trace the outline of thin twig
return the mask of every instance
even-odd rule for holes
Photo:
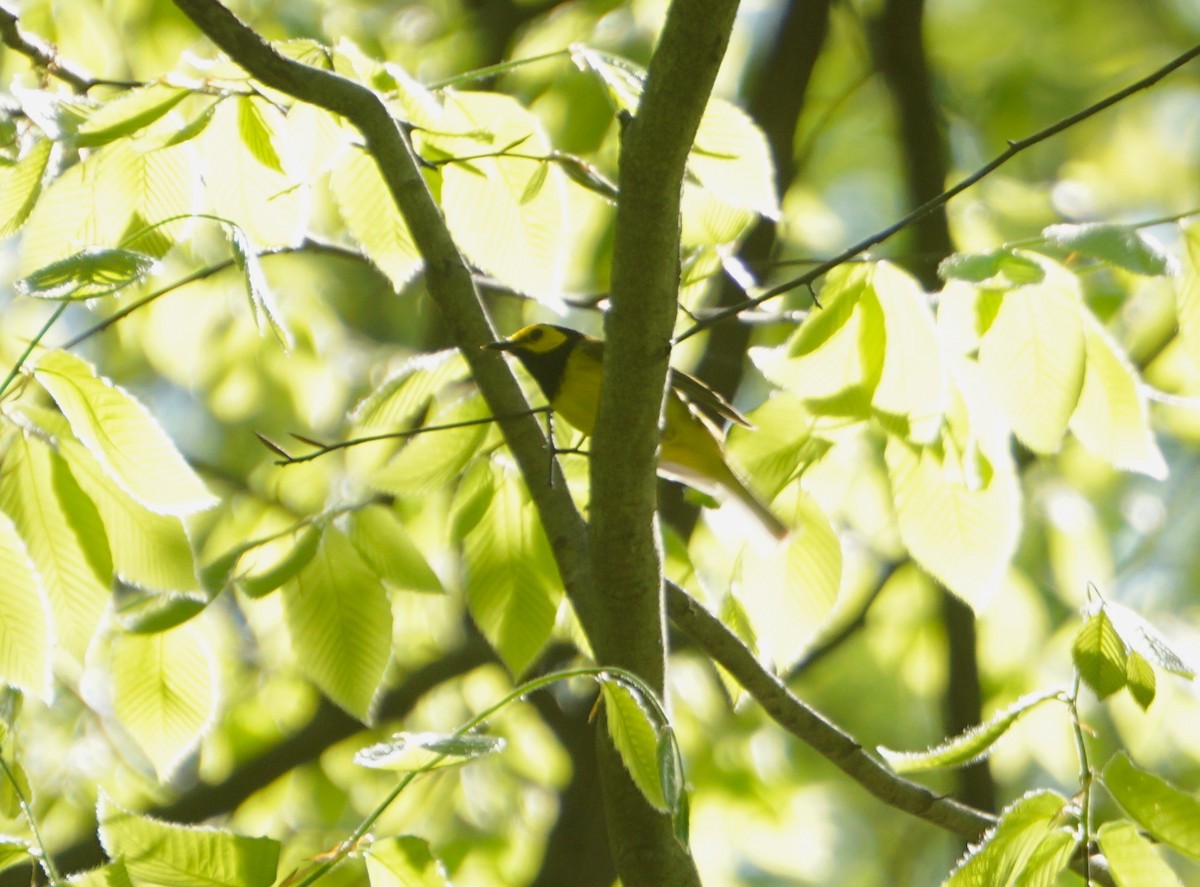
[[[963,191],[980,181],[1021,152],[1066,130],[1140,91],[1148,88],[1200,55],[1200,45],[1197,45],[1147,76],[1093,104],[1023,139],[1009,142],[1009,147],[994,159],[950,188],[927,201],[896,222],[862,240],[798,278],[778,284],[755,297],[716,312],[676,337],[676,345],[713,325],[794,289],[809,285],[833,269],[873,246],[877,245],[940,207]]]
[[[7,2],[0,2],[0,43],[31,60],[35,66],[41,68],[69,85],[77,92],[82,94],[97,86],[111,86],[129,88],[143,85],[136,81],[120,81],[93,77],[85,70],[60,58],[53,45],[37,37],[25,33],[18,25],[19,15]]]
[[[292,456],[275,443],[262,435],[257,435],[262,443],[281,457],[275,464],[280,465],[297,464],[312,461],[332,452],[374,442],[393,439],[401,439],[432,431],[443,431],[488,424],[511,418],[537,414],[549,411],[549,406],[532,408],[527,411],[511,416],[500,417],[492,416],[438,425],[423,426],[405,431],[390,432],[350,439],[328,444],[295,434],[291,436],[318,449],[302,456]]]

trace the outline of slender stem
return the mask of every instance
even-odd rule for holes
[[[507,61],[461,73],[446,79],[429,84],[428,89],[437,90],[467,82],[472,82],[538,62],[570,55],[571,49],[561,49],[535,56]]]
[[[20,784],[5,758],[0,754],[0,766],[14,793],[18,799],[21,811],[28,824],[38,849],[39,858],[52,884],[56,885],[62,883],[62,877],[47,850],[38,828],[29,803]]]
[[[5,378],[0,384],[0,397],[2,397],[21,370],[25,362],[33,351],[65,311],[68,302],[60,302],[42,327],[29,343]]]
[[[1200,45],[1196,45],[1149,75],[1089,106],[1023,139],[1009,142],[1007,150],[950,188],[927,201],[891,225],[867,237],[798,278],[778,284],[757,296],[712,314],[675,338],[675,345],[715,324],[799,287],[808,286],[831,270],[890,237],[939,208],[960,193],[981,180],[1021,152],[1066,130],[1138,92],[1151,86],[1200,55]]]
[[[1080,766],[1080,784],[1081,788],[1080,815],[1083,874],[1087,887],[1092,887],[1092,878],[1090,856],[1091,831],[1090,820],[1090,796],[1093,779],[1078,709],[1078,700],[1081,683],[1081,677],[1077,671],[1068,703],[1077,753]]]

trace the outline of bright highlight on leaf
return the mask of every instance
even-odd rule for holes
[[[196,623],[188,623],[167,632],[149,635],[118,633],[112,638],[110,671],[113,712],[150,759],[160,779],[166,781],[187,755],[195,748],[215,717],[217,709],[216,663],[204,633]]]
[[[0,513],[0,574],[3,578],[3,592],[0,596],[0,682],[16,687],[44,700],[49,700],[52,688],[51,679],[52,629],[50,608],[43,585],[27,549],[12,522],[6,515]]]
[[[1054,224],[1042,230],[1043,236],[1054,246],[1095,258],[1140,275],[1156,276],[1173,273],[1175,262],[1161,245],[1137,228],[1131,226],[1107,223]]]
[[[150,510],[163,514],[184,515],[208,508],[217,502],[185,461],[161,427],[145,407],[125,390],[98,376],[90,366],[78,357],[60,350],[42,354],[35,369],[35,377],[51,395],[71,425],[71,429],[117,484]]]
[[[395,733],[389,740],[364,748],[355,754],[354,762],[364,767],[402,772],[421,771],[461,765],[477,758],[497,753],[504,749],[506,742],[502,737],[479,735],[462,735],[431,733],[405,733]]]
[[[1072,658],[1082,678],[1100,699],[1104,699],[1126,686],[1126,648],[1104,609],[1102,608],[1087,619],[1077,635],[1072,647]]]
[[[1002,410],[1018,439],[1035,452],[1045,454],[1057,451],[1080,398],[1085,376],[1086,346],[1082,320],[1083,311],[1075,277],[1044,259],[1047,275],[1045,282],[1011,289],[1003,294],[995,319],[981,340],[978,361],[993,397]]]

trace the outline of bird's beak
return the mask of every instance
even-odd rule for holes
[[[481,348],[489,350],[500,351],[509,351],[514,347],[512,341],[505,339],[495,341],[482,345]]]

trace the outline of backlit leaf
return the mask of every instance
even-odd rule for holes
[[[353,545],[386,584],[398,590],[439,593],[444,591],[440,580],[411,538],[394,511],[381,505],[370,505],[349,515],[346,533]]]
[[[1104,607],[1088,617],[1076,637],[1072,647],[1072,658],[1082,678],[1101,700],[1124,688],[1127,678],[1127,653],[1125,645],[1112,624]]]
[[[114,714],[154,765],[160,779],[166,780],[198,743],[212,723],[217,711],[216,663],[208,644],[196,623],[188,623],[168,631],[155,634],[116,633],[111,641],[111,690]]]
[[[0,595],[0,681],[25,691],[44,700],[49,700],[51,690],[52,616],[44,588],[26,546],[9,518],[0,513],[0,576],[4,577],[4,593]]]
[[[972,477],[964,454],[955,453],[950,446],[917,448],[893,438],[887,441],[885,454],[901,539],[917,562],[944,585],[977,609],[988,604],[1015,550],[1021,522],[1020,493],[1015,479],[1008,470],[994,471],[989,478]]]
[[[13,282],[14,288],[24,295],[36,298],[55,299],[88,299],[114,293],[128,286],[139,283],[151,272],[156,260],[152,256],[126,249],[90,247],[67,258],[57,261]]]
[[[386,593],[378,577],[360,557],[344,534],[332,527],[325,530],[314,556],[282,589],[285,614],[295,656],[302,670],[330,699],[362,721],[366,721],[390,658],[392,634],[392,615]]]
[[[502,462],[495,462],[492,469],[497,483],[489,505],[463,540],[467,604],[472,616],[484,635],[514,675],[522,674],[548,640],[557,614],[561,590],[545,534],[515,469]]]
[[[1147,404],[1137,372],[1091,312],[1084,310],[1082,314],[1086,346],[1086,371],[1077,407],[1069,422],[1070,429],[1087,448],[1122,470],[1137,471],[1156,479],[1166,478],[1167,466],[1150,427]]]
[[[1178,877],[1163,860],[1154,844],[1141,835],[1133,824],[1127,821],[1107,822],[1099,830],[1097,837],[1100,848],[1108,863],[1111,874],[1119,887],[1183,887]]]
[[[43,581],[53,616],[57,643],[81,663],[107,604],[114,571],[106,534],[95,506],[80,488],[63,458],[41,439],[29,433],[12,436],[0,467],[0,509],[12,519]]]
[[[82,147],[95,147],[132,134],[148,126],[162,117],[191,94],[190,90],[159,83],[121,92],[116,97],[90,112],[76,130],[76,144]]]
[[[343,154],[331,172],[330,187],[339,210],[351,235],[367,256],[391,281],[394,288],[399,292],[421,268],[422,261],[407,225],[397,209],[373,159],[362,150],[352,149]]]
[[[118,485],[150,510],[165,514],[188,514],[210,507],[216,501],[179,453],[170,439],[145,407],[125,390],[98,376],[88,364],[68,352],[52,351],[41,355],[34,374],[52,396],[70,423],[72,430]]]
[[[371,887],[447,887],[450,883],[444,866],[433,854],[428,842],[415,836],[405,835],[375,841],[364,854]]]
[[[1000,887],[1016,883],[1040,848],[1048,841],[1058,847],[1057,833],[1070,827],[1064,824],[1063,813],[1068,804],[1067,800],[1054,792],[1040,791],[1025,795],[1005,809],[998,825],[987,833],[981,843],[972,847],[947,880],[943,882],[943,887]]]
[[[1039,284],[1018,287],[1004,293],[996,318],[981,340],[978,360],[990,390],[1019,440],[1036,453],[1056,452],[1080,398],[1085,376],[1086,348],[1078,286],[1072,274],[1047,264],[1047,279]]]
[[[450,230],[468,258],[480,268],[518,291],[555,303],[560,299],[568,246],[565,177],[558,165],[544,161],[552,149],[537,117],[512,98],[501,94],[463,91],[446,95],[440,134],[418,133],[421,155],[437,160],[449,160],[441,168],[443,176],[441,202]],[[531,189],[531,182],[544,180],[539,188]],[[506,156],[479,156],[498,152]]]
[[[276,880],[280,844],[265,837],[248,837],[216,829],[167,823],[124,810],[102,794],[98,804],[99,836],[105,851],[110,858],[122,860],[135,882],[163,887],[270,887]]]
[[[750,209],[765,218],[776,219],[779,213],[773,161],[764,133],[745,112],[727,100],[713,96],[706,105],[688,161],[688,170],[704,188],[725,203]]]
[[[0,238],[8,237],[20,229],[31,212],[41,193],[43,180],[51,155],[54,144],[50,139],[43,139],[34,143],[15,165],[0,169]]]
[[[1194,860],[1200,860],[1200,803],[1194,795],[1184,792],[1162,779],[1135,766],[1124,753],[1118,753],[1106,766],[1103,773],[1104,784],[1112,796],[1138,825],[1156,839]]]
[[[1200,224],[1183,225],[1183,259],[1181,272],[1175,286],[1176,306],[1180,339],[1193,364],[1200,369]]]

